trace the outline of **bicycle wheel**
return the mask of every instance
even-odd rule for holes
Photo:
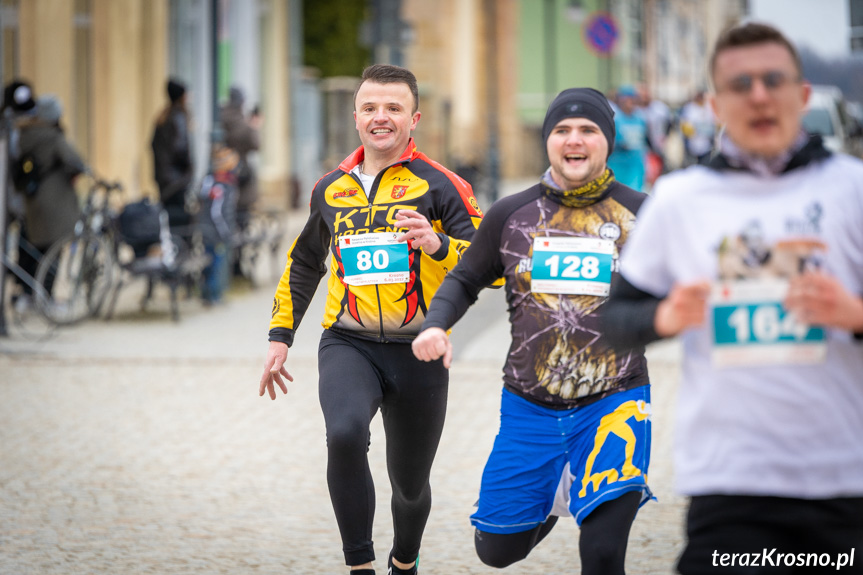
[[[67,325],[76,323],[95,313],[99,309],[112,285],[115,266],[112,247],[108,239],[102,236],[88,234],[83,236],[70,236],[55,243],[44,255],[37,269],[36,280],[44,287],[48,297],[43,311],[50,320],[60,325]]]
[[[8,301],[5,309],[7,314],[8,325],[16,335],[20,335],[25,339],[33,341],[42,341],[52,336],[59,326],[44,315],[44,296],[41,297],[35,293],[31,294],[24,294],[20,286],[15,284],[13,279],[9,278],[7,289]]]
[[[265,237],[265,231],[263,222],[258,218],[252,217],[247,223],[245,228],[239,233],[239,240],[235,248],[233,256],[237,261],[230,263],[233,268],[240,273],[241,276],[249,281],[253,287],[258,287],[258,264],[259,256]]]

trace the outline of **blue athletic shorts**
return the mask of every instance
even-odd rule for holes
[[[500,430],[483,473],[477,510],[471,517],[471,523],[481,531],[506,534],[530,530],[546,520],[550,515],[573,516],[578,524],[598,505],[630,491],[641,491],[643,503],[654,498],[647,485],[651,435],[650,410],[650,386],[646,385],[612,395],[589,405],[568,410],[554,410],[532,403],[505,389],[502,393]]]

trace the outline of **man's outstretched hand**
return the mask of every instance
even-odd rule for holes
[[[288,392],[286,384],[282,378],[283,377],[292,382],[293,378],[285,368],[285,364],[287,359],[288,347],[285,343],[273,341],[269,346],[263,374],[260,381],[259,395],[263,396],[266,390],[272,400],[276,399],[275,385],[277,384],[285,395]]]

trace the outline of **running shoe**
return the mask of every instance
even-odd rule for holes
[[[404,570],[394,566],[393,561],[393,552],[391,551],[389,555],[388,562],[388,568],[387,575],[418,575],[419,556],[417,558],[414,565],[410,569]]]

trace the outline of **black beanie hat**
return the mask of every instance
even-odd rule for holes
[[[543,143],[546,141],[557,123],[566,118],[584,118],[596,123],[608,142],[608,150],[609,156],[614,148],[615,137],[614,112],[605,96],[600,92],[591,88],[572,88],[563,91],[553,100],[548,109],[542,128]]]
[[[5,86],[2,107],[4,110],[10,108],[16,113],[21,113],[29,111],[35,108],[36,103],[31,86],[26,81],[20,80],[16,80]]]
[[[173,79],[169,79],[167,86],[167,92],[171,103],[175,103],[185,94],[186,90],[186,86],[177,80]]]

